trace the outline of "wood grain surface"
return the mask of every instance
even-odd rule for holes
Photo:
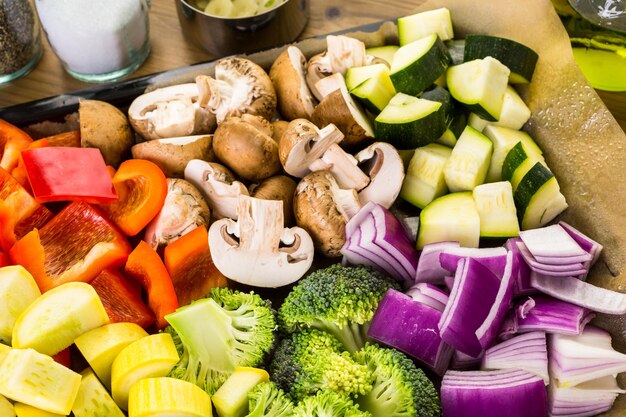
[[[211,55],[190,43],[182,35],[176,13],[176,0],[153,0],[150,15],[150,25],[152,50],[146,62],[128,78],[149,74],[213,59]],[[418,0],[389,0],[382,2],[376,0],[310,0],[310,16],[309,23],[300,38],[309,37],[387,19],[392,19],[409,13],[422,1]],[[93,86],[74,79],[65,72],[43,36],[44,55],[36,68],[28,75],[5,86],[0,86],[0,107],[8,106]],[[626,130],[626,93],[599,92],[601,97],[624,130]]]

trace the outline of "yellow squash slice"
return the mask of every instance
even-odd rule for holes
[[[40,291],[35,281],[30,273],[21,266],[17,265],[15,266],[8,266],[0,268],[0,343],[11,344],[14,324],[20,314],[36,299],[41,295]]]
[[[89,367],[85,371],[81,372],[82,379],[78,393],[73,405],[72,410],[74,417],[124,417],[124,414],[113,400],[107,390],[100,381],[94,372]]]
[[[221,417],[243,417],[248,414],[248,394],[258,383],[269,381],[269,374],[265,370],[256,368],[246,367],[237,367],[234,372],[215,393],[212,397],[212,400],[218,415]]]
[[[197,386],[189,382],[167,377],[143,379],[134,384],[130,390],[129,403],[129,417],[212,417],[211,397],[207,393]]]
[[[16,417],[65,417],[65,414],[60,414],[48,412],[26,404],[20,403],[16,403],[14,406]]]

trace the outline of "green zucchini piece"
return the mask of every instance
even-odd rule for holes
[[[386,46],[372,47],[366,49],[366,54],[373,56],[377,58],[381,59],[386,62],[388,67],[390,67],[393,60],[393,57],[397,51],[400,47],[397,45],[384,45]]]
[[[370,111],[376,114],[383,110],[390,100],[396,93],[395,89],[389,75],[389,68],[383,64],[374,64],[376,65],[348,68],[346,75],[346,85],[350,93]]]
[[[513,87],[509,85],[506,89],[499,121],[488,121],[473,113],[470,121],[470,125],[480,131],[484,130],[485,126],[489,125],[502,126],[517,130],[521,129],[525,123],[529,120],[531,113],[529,109]]]
[[[369,79],[378,77],[382,75],[389,77],[390,72],[389,67],[383,64],[375,64],[371,65],[348,68],[345,75],[345,81],[348,91],[352,90],[365,81]],[[392,88],[393,86],[390,79],[389,80],[389,84]]]
[[[536,162],[525,175],[514,192],[514,199],[522,229],[524,230],[541,227],[551,221],[559,214],[567,208],[567,202],[561,192],[555,176],[542,163]]]
[[[452,148],[455,146],[458,141],[458,138],[450,128],[448,128],[435,142],[435,143],[440,144],[447,147]]]
[[[515,237],[519,235],[519,225],[516,207],[513,196],[513,191],[511,185],[508,181],[502,181],[493,183],[483,184],[475,187],[473,191],[473,196],[476,207],[480,217],[480,236],[486,238],[502,238]]]
[[[438,102],[442,103],[443,108],[446,118],[447,125],[452,119],[455,113],[455,106],[452,98],[449,92],[444,88],[440,86],[436,85],[435,86],[423,92],[420,96],[420,98]]]
[[[450,191],[470,191],[484,182],[490,163],[493,148],[493,144],[486,136],[474,129],[467,126],[459,138],[444,168],[444,174],[446,183]]]
[[[447,70],[450,60],[446,47],[436,34],[433,34],[403,46],[395,53],[391,68],[391,79],[397,91],[407,94],[417,96],[428,87],[434,83]]]
[[[426,244],[447,241],[458,241],[462,247],[478,247],[480,238],[480,218],[471,192],[461,192],[450,194],[437,198],[422,210],[420,214],[420,221],[417,240],[417,249],[421,250]]]
[[[403,46],[417,40],[436,33],[442,40],[448,40],[454,38],[454,34],[453,29],[450,12],[446,7],[433,10],[427,11],[399,18],[397,22],[398,26],[398,33],[400,45]]]
[[[464,58],[465,40],[461,39],[462,40],[449,40],[445,42],[447,48],[451,58],[452,65],[458,65],[464,63]]]
[[[509,82],[513,84],[518,83],[529,83],[533,75],[538,58],[538,54],[533,50],[525,45],[510,39],[486,35],[471,34],[465,37],[464,61],[470,61],[484,58],[488,56],[495,58],[510,69]]]
[[[511,171],[516,167],[512,166],[508,167],[507,178],[503,178],[502,171],[505,159],[510,150],[520,142],[523,147],[522,151],[527,155],[530,154],[538,160],[544,162],[541,149],[535,143],[528,133],[521,131],[494,125],[487,125],[482,132],[492,141],[494,147],[489,169],[486,178],[486,182],[496,182],[505,179],[509,180],[513,177]]]
[[[446,72],[448,89],[453,97],[458,101],[462,103],[469,109],[489,121],[494,121],[500,119],[506,89],[508,85],[509,69],[491,56],[450,67]]]
[[[529,168],[527,160],[532,161],[531,167],[535,162],[539,162],[546,166],[545,161],[540,150],[532,139],[528,138],[523,138],[523,135],[516,135],[520,140],[509,150],[504,159],[501,172],[501,178],[512,182],[513,188],[515,190],[517,184],[523,175],[521,172]],[[511,133],[505,131],[504,134]],[[527,163],[524,169],[524,163]],[[518,172],[521,166],[522,170]],[[507,140],[515,140],[510,138]]]
[[[397,93],[379,115],[375,118],[375,137],[379,140],[391,143],[398,149],[412,149],[432,143],[446,131],[446,123],[442,103],[423,99],[401,93]]]
[[[446,162],[450,156],[452,150],[445,146],[433,143],[417,149],[416,149],[409,163],[407,172],[399,195],[406,201],[414,205],[419,208],[424,208],[436,198],[446,194],[448,191],[445,181],[443,171]]]

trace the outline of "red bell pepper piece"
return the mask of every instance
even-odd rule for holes
[[[180,305],[186,305],[193,301],[207,296],[213,287],[228,287],[228,280],[216,267],[213,263],[208,243],[208,234],[205,226],[201,225],[195,229],[166,246],[164,253],[164,261],[173,283]]]
[[[90,282],[100,297],[111,323],[124,322],[131,322],[145,328],[155,322],[155,317],[151,310],[145,305],[141,298],[141,293],[136,291],[124,276],[120,272],[112,270],[106,269]]]
[[[117,200],[117,195],[102,155],[98,149],[92,148],[44,147],[22,151],[22,157],[31,188],[36,199],[41,202],[77,200],[93,203],[107,203]]]
[[[56,362],[66,367],[71,369],[71,351],[69,347],[65,349],[52,356],[52,359]]]
[[[157,328],[161,329],[167,326],[168,324],[164,316],[175,311],[179,305],[171,279],[159,255],[145,241],[141,241],[129,256],[125,266],[125,271],[128,276],[138,281],[147,292],[149,308],[155,313],[157,320]]]
[[[40,228],[53,217],[53,213],[44,206],[39,203],[6,171],[0,168],[0,249],[7,252],[16,241],[34,228]]]
[[[32,141],[32,139],[27,133],[13,125],[1,119],[0,120],[0,168],[1,168],[9,172],[17,166],[19,157],[22,150],[26,149]]]
[[[1,252],[0,253],[0,267],[8,266],[11,265],[11,262],[9,258],[5,253]]]
[[[113,203],[100,205],[101,210],[128,236],[133,236],[140,232],[160,211],[167,195],[167,181],[163,172],[157,165],[150,161],[138,159],[131,159],[122,163],[113,176],[113,181],[119,200]]]
[[[64,208],[40,230],[34,229],[14,244],[9,253],[12,263],[24,266],[33,276],[42,292],[46,291],[63,283],[73,281],[89,282],[105,268],[116,268],[123,265],[132,249],[124,236],[94,207],[84,202],[72,202]]]

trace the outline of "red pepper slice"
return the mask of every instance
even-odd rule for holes
[[[71,352],[70,348],[67,348],[63,350],[52,356],[52,359],[56,362],[66,367],[71,369]]]
[[[27,133],[15,126],[1,119],[0,120],[0,168],[1,168],[9,172],[17,166],[21,151],[27,148],[33,140]]]
[[[140,232],[160,211],[167,195],[167,181],[163,172],[157,165],[150,161],[138,159],[132,159],[123,162],[113,176],[113,181],[119,200],[113,203],[100,206],[101,210],[128,236],[133,236]]]
[[[179,305],[171,279],[159,255],[144,241],[140,241],[139,243],[129,256],[125,267],[125,271],[128,276],[138,281],[146,291],[148,296],[148,305],[155,314],[157,318],[157,325],[158,329],[165,328],[168,324],[164,316],[175,311]]]
[[[116,268],[123,265],[132,249],[124,236],[94,207],[84,202],[72,202],[63,209],[51,220],[39,230],[35,229],[27,234],[12,247],[9,254],[13,263],[23,265],[33,276],[42,292],[46,291],[63,283],[73,281],[89,282],[105,268]]]
[[[44,206],[39,203],[6,171],[0,168],[0,249],[7,252],[16,241],[34,228],[42,227],[45,224],[53,217],[53,213]]]
[[[44,147],[22,151],[22,156],[28,179],[36,199],[41,202],[77,200],[93,203],[107,203],[117,200],[117,195],[102,155],[98,149],[94,148]]]
[[[151,310],[145,305],[141,298],[140,293],[136,291],[124,276],[120,272],[112,270],[106,269],[90,282],[99,295],[111,323],[124,322],[131,322],[145,328],[155,322],[155,317]]]
[[[11,262],[9,258],[5,253],[1,252],[0,253],[0,267],[8,266],[11,265]]]
[[[213,287],[228,287],[228,279],[214,266],[208,244],[208,232],[203,224],[165,247],[164,261],[173,283],[180,305],[186,305],[193,301],[207,296]]]

